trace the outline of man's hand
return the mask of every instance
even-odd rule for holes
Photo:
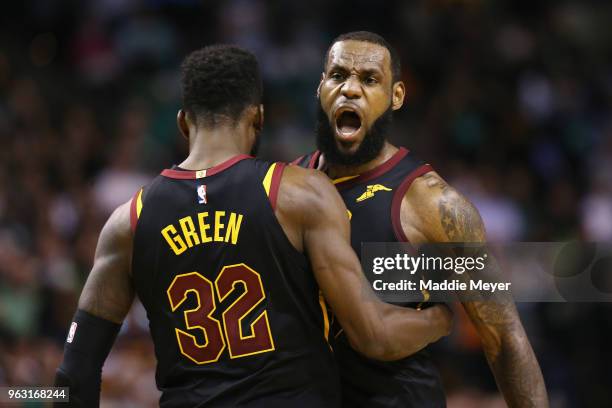
[[[433,332],[442,334],[437,338],[432,340],[432,342],[437,341],[439,338],[450,335],[453,326],[454,314],[452,310],[448,305],[444,304],[437,304],[422,311],[427,312],[429,320],[437,327],[431,331]]]

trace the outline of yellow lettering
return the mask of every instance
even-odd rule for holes
[[[211,242],[212,238],[207,235],[207,230],[210,229],[210,225],[206,223],[205,219],[208,215],[208,212],[201,212],[203,213],[198,213],[198,218],[199,226],[201,234],[201,241],[202,243],[206,243]]]
[[[177,235],[177,230],[173,225],[169,225],[161,231],[162,234],[173,251],[177,256],[183,253],[187,248],[186,244],[180,236],[181,235]]]
[[[187,244],[190,248],[194,246],[200,244],[200,239],[195,231],[195,227],[192,219],[189,215],[179,220],[184,237]]]
[[[225,238],[225,242],[229,242],[229,239],[231,235],[231,243],[236,244],[238,239],[241,223],[243,216],[242,214],[237,215],[232,212],[228,221],[226,233]]]
[[[217,242],[223,242],[223,238],[220,234],[222,229],[224,228],[224,224],[221,223],[221,218],[225,216],[225,211],[216,211],[215,214],[214,241]]]

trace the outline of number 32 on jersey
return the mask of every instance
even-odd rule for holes
[[[191,291],[196,295],[197,307],[183,312],[187,330],[201,329],[204,334],[205,344],[199,344],[195,336],[179,328],[175,329],[178,343],[181,353],[197,364],[206,364],[218,361],[226,347],[226,339],[230,358],[238,358],[275,350],[266,310],[262,311],[250,324],[250,334],[243,333],[241,321],[266,298],[260,274],[246,265],[242,263],[223,267],[214,283],[199,273],[193,272],[177,275],[166,291],[173,313],[186,299]],[[216,298],[220,304],[236,287],[239,282],[244,286],[244,293],[222,312],[222,322],[212,316],[216,308]]]

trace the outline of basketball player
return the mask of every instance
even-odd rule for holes
[[[190,54],[182,66],[183,107],[177,118],[179,129],[189,141],[190,154],[179,166],[166,170],[113,213],[101,232],[93,267],[80,298],[79,305],[66,342],[64,358],[56,377],[56,385],[69,386],[72,406],[94,407],[99,405],[101,368],[136,293],[146,309],[158,363],[155,381],[162,392],[161,407],[290,407],[331,407],[340,405],[339,381],[328,341],[329,322],[320,291],[333,307],[353,347],[370,358],[390,360],[406,357],[450,332],[450,312],[444,307],[420,311],[391,306],[379,301],[369,287],[349,242],[349,225],[346,207],[326,176],[320,172],[260,161],[246,154],[254,152],[263,122],[262,87],[257,61],[251,53],[232,46],[211,46]]]
[[[478,211],[469,201],[444,181],[429,164],[425,164],[404,148],[391,145],[386,139],[392,113],[402,107],[406,88],[400,79],[400,63],[397,53],[381,36],[368,32],[352,32],[337,37],[328,50],[323,74],[317,91],[319,115],[317,130],[317,151],[293,162],[307,168],[321,168],[323,155],[327,173],[334,183],[351,214],[351,240],[353,248],[359,255],[362,242],[409,242],[415,245],[434,242],[484,242],[485,230]],[[438,372],[425,349],[399,362],[386,363],[375,361],[350,349],[345,330],[339,332],[334,351],[339,365],[343,390],[343,404],[348,407],[445,407],[445,397]],[[513,303],[510,299],[503,302],[464,302],[463,306],[479,333],[487,359],[500,389],[510,407],[547,407],[547,394],[540,369]]]

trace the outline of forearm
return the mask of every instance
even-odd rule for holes
[[[476,328],[482,342],[484,351],[499,389],[502,393],[509,407],[548,407],[547,395],[543,377],[535,355],[523,327],[518,313],[510,294],[499,292],[493,300],[462,303],[466,311]],[[488,277],[492,280],[491,276],[500,275],[495,262],[489,262]]]
[[[484,351],[499,389],[502,393],[509,407],[548,407],[547,395],[543,377],[538,362],[527,337],[516,309],[510,298],[502,297],[496,301],[482,302],[467,302],[463,304],[467,313],[477,329],[482,342]]]
[[[521,326],[512,332],[501,336],[497,347],[485,347],[486,356],[499,388],[502,393],[509,407],[548,407],[547,393],[543,377],[537,360],[530,344]]]
[[[64,349],[64,354],[62,362],[56,373],[54,386],[69,387],[70,399],[69,407],[97,407],[99,402],[102,367],[118,333],[120,325],[79,310],[75,315]]]

